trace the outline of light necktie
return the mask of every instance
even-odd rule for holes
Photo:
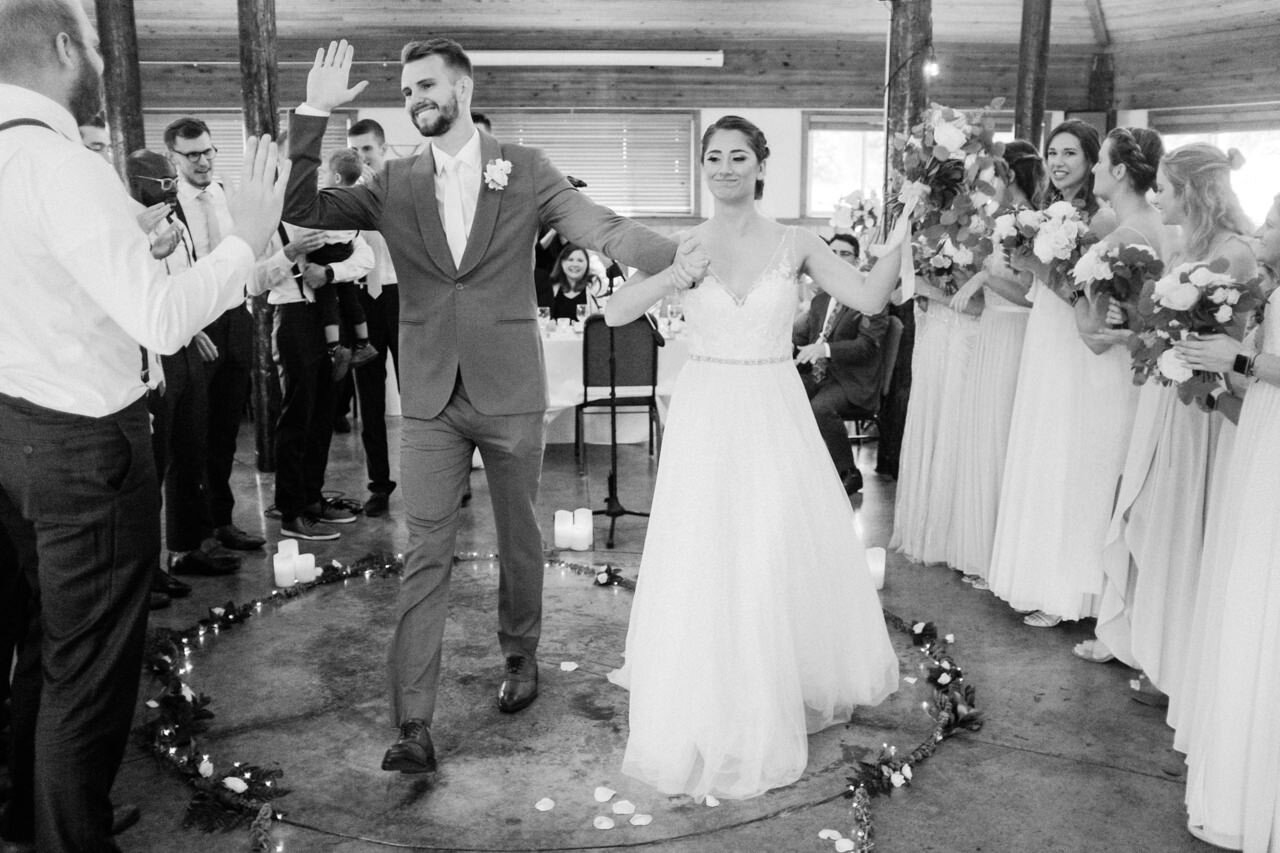
[[[462,183],[459,171],[460,161],[456,158],[446,163],[443,170],[445,195],[444,201],[444,228],[449,247],[456,266],[460,266],[466,247],[467,237],[462,195]]]
[[[196,197],[202,211],[205,220],[206,234],[208,241],[208,251],[212,252],[222,240],[222,236],[216,209],[211,194],[206,190],[199,193]]]
[[[828,308],[827,316],[817,342],[828,343],[835,325],[845,306],[832,298]],[[826,357],[820,357],[814,361],[811,369],[813,378],[820,383],[824,380],[828,372],[830,359]]]

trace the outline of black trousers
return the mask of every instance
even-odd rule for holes
[[[828,377],[819,383],[810,374],[804,373],[802,378],[821,435],[838,473],[843,477],[857,470],[846,427],[844,421],[865,417],[865,411],[850,403],[838,383]]]
[[[275,503],[285,521],[295,518],[321,499],[332,433],[335,385],[332,380],[324,339],[322,310],[314,303],[296,302],[276,306],[273,336],[282,392],[282,404],[275,437],[277,463]]]
[[[171,356],[163,356],[161,360],[165,378],[164,393],[151,392],[148,404],[153,416],[152,438],[157,475],[164,487],[165,541],[170,551],[189,551],[198,549],[203,541],[214,534],[208,484],[208,450],[209,406],[205,364],[195,345],[188,345]]]
[[[379,357],[353,370],[359,403],[362,442],[365,452],[370,491],[390,494],[397,485],[391,477],[385,416],[386,408],[386,373],[387,353],[391,354],[397,377],[399,360],[398,351],[399,316],[398,286],[385,284],[377,299],[370,297],[366,287],[357,288],[368,327],[370,344],[378,350]]]
[[[18,567],[33,592],[13,682],[13,749],[10,762],[14,788],[2,834],[12,840],[33,840],[41,853],[115,851],[109,836],[112,818],[109,794],[125,749],[137,696],[150,586],[160,540],[159,501],[145,400],[140,399],[116,414],[101,418],[65,414],[0,394],[0,519],[18,552]]]
[[[218,358],[205,366],[208,388],[208,445],[207,484],[212,521],[215,528],[231,524],[234,500],[230,482],[240,424],[251,394],[251,371],[253,360],[253,316],[242,306],[238,306],[225,313],[204,330],[218,349]]]

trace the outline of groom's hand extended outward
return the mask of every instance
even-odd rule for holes
[[[697,236],[690,234],[683,239],[678,249],[674,263],[674,269],[678,290],[685,290],[697,286],[705,275],[709,266],[709,257],[703,249]]]
[[[355,99],[368,85],[368,81],[362,81],[353,86],[348,87],[354,49],[345,39],[330,43],[327,49],[322,48],[317,51],[316,58],[307,78],[306,104],[317,110],[328,112]]]

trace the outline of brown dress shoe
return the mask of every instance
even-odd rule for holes
[[[513,713],[521,710],[530,705],[538,696],[538,675],[536,661],[532,656],[513,655],[506,658],[506,677],[499,688],[498,701],[499,710],[506,713]]]
[[[433,743],[426,722],[421,719],[415,718],[405,721],[400,728],[400,738],[387,750],[382,761],[381,768],[386,771],[397,771],[407,774],[436,772],[437,765]]]

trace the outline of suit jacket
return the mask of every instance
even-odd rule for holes
[[[865,315],[842,305],[828,341],[831,352],[826,381],[838,384],[851,404],[863,410],[873,411],[878,408],[879,390],[877,376],[883,355],[882,344],[889,325],[889,316],[887,310],[874,315]],[[807,322],[802,332],[798,329],[793,342],[798,346],[814,343],[822,332],[831,298],[826,292],[820,292],[812,299]]]
[[[435,194],[435,166],[431,146],[415,157],[389,161],[369,185],[316,191],[316,174],[326,119],[294,114],[290,122],[290,156],[293,162],[283,218],[293,224],[314,228],[379,230],[385,238],[399,279],[402,412],[415,418],[435,418],[449,401],[460,373],[474,408],[485,414],[512,414],[546,410],[546,380],[537,317],[533,265],[533,245],[542,225],[552,226],[567,239],[652,273],[660,272],[674,260],[676,243],[595,203],[574,189],[540,150],[501,142],[481,130],[481,166],[502,158],[513,164],[505,189],[489,189],[482,180],[474,221],[461,263],[455,266],[439,215]]]

